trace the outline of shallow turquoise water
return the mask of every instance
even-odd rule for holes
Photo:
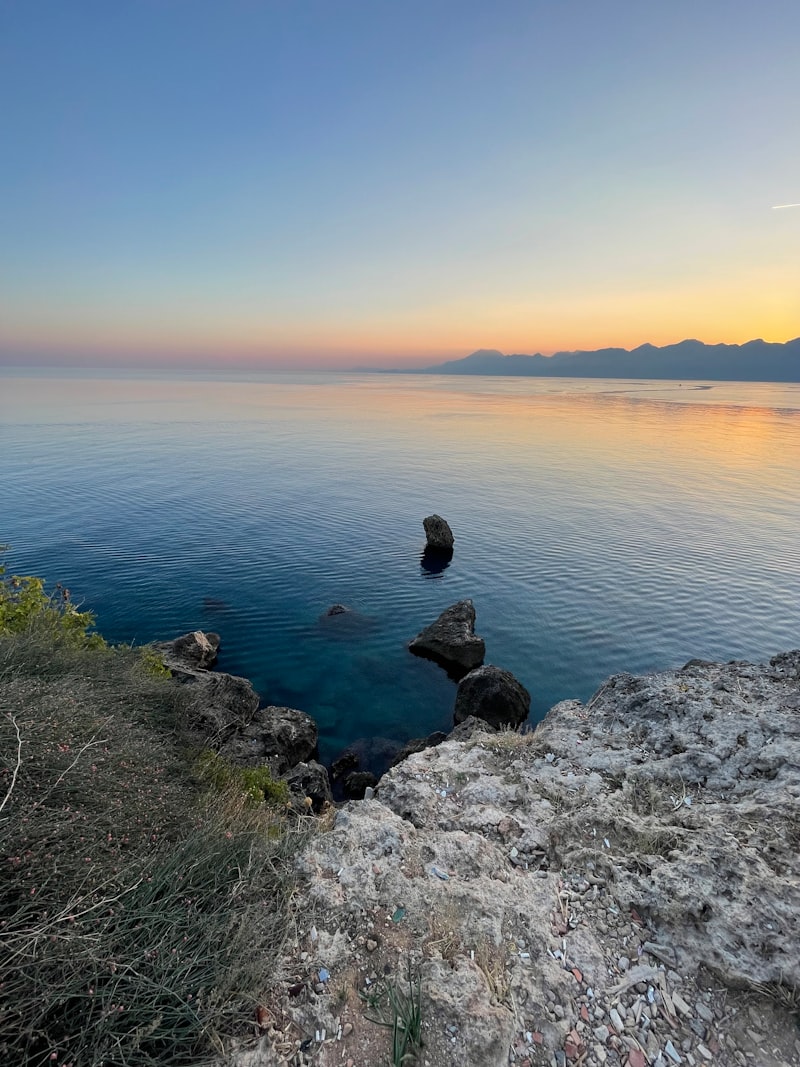
[[[534,719],[562,697],[587,697],[609,673],[673,667],[691,657],[760,659],[800,643],[800,386],[717,383],[706,389],[674,383],[357,375],[262,376],[251,380],[26,376],[5,371],[0,379],[0,447],[3,456],[0,540],[12,543],[11,568],[64,582],[98,616],[99,629],[112,640],[141,642],[197,628],[217,630],[224,640],[220,668],[250,677],[266,701],[300,707],[318,719],[324,759],[359,737],[400,740],[450,726],[455,687],[438,667],[409,655],[405,643],[450,602],[472,596],[489,661],[510,668],[532,692]],[[454,560],[435,576],[421,568],[422,517],[433,510],[448,518],[457,536]],[[334,601],[353,607],[359,618],[318,621]]]

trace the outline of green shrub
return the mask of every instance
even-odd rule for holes
[[[144,669],[147,674],[153,677],[171,679],[172,675],[169,669],[166,665],[161,655],[150,645],[146,645],[139,649],[139,656]]]
[[[59,584],[52,593],[46,592],[44,580],[33,576],[7,575],[5,567],[0,563],[0,635],[18,634],[33,628],[45,630],[73,645],[88,648],[104,648],[105,643],[99,634],[87,632],[94,626],[95,618],[92,613],[79,611],[72,601],[70,591]],[[0,546],[1,552],[8,546]]]
[[[244,798],[252,804],[267,804],[275,806],[285,806],[290,798],[288,786],[284,781],[274,778],[269,768],[265,766],[251,767],[237,767],[211,749],[204,749],[196,759],[195,768],[199,780],[219,793],[230,793]]]

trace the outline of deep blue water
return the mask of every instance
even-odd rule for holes
[[[219,668],[250,677],[266,702],[299,707],[317,718],[325,760],[359,737],[404,740],[450,726],[455,687],[439,667],[409,655],[405,643],[450,603],[472,596],[489,661],[511,669],[532,692],[534,720],[560,698],[589,696],[608,674],[678,666],[690,657],[759,659],[800,644],[800,386],[714,383],[709,389],[679,383],[355,375],[263,376],[252,380],[27,376],[6,371],[0,378],[0,540],[11,543],[11,569],[63,582],[97,615],[99,629],[112,640],[143,642],[198,628],[218,631],[224,640]],[[422,518],[434,510],[448,518],[457,537],[454,559],[436,576],[421,568]],[[336,601],[359,614],[321,622],[319,617]]]

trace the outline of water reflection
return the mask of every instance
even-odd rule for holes
[[[420,563],[424,578],[440,578],[445,570],[448,568],[453,557],[453,549],[436,549],[426,546],[421,556]]]

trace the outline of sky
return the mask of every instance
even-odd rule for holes
[[[526,353],[672,343],[691,336],[708,342],[785,341],[800,334],[800,208],[772,209],[800,201],[800,4],[795,0],[376,0],[0,0],[0,363],[198,364],[302,369],[426,365],[483,347]]]

